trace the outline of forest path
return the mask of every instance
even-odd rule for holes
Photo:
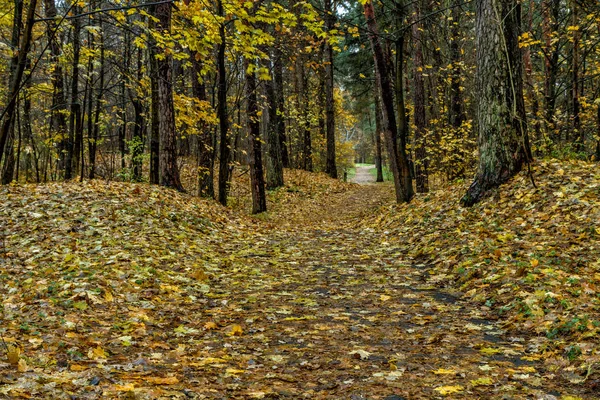
[[[356,166],[356,175],[350,180],[354,183],[361,184],[370,184],[376,182],[376,178],[370,172],[371,169],[375,168],[375,165],[362,165],[360,166]]]
[[[215,224],[224,209],[208,202],[192,202],[188,196],[146,185],[128,185],[93,182],[89,184],[55,184],[30,188],[6,187],[3,206],[5,227],[10,232],[6,257],[2,259],[3,339],[21,344],[24,366],[0,361],[0,398],[80,399],[349,399],[353,400],[458,398],[463,399],[568,399],[560,395],[583,393],[581,389],[554,374],[533,347],[544,343],[490,319],[482,305],[462,300],[460,293],[442,290],[444,276],[432,275],[432,265],[407,256],[420,232],[403,236],[365,227],[364,221],[386,212],[377,208],[394,202],[392,185],[345,185],[316,198],[308,190],[291,192],[294,199],[257,220],[233,217],[215,230],[197,216],[210,215]],[[580,398],[595,398],[588,393]]]
[[[509,332],[497,322],[489,320],[481,307],[461,300],[460,293],[444,291],[428,283],[431,266],[405,257],[409,238],[390,238],[385,232],[359,228],[359,220],[372,211],[373,199],[391,199],[391,186],[361,186],[355,190],[331,198],[328,211],[313,210],[313,218],[303,225],[294,224],[295,215],[279,215],[289,223],[267,231],[254,233],[251,240],[228,242],[222,250],[234,260],[234,272],[221,277],[216,292],[226,293],[227,304],[213,302],[197,316],[187,315],[187,323],[206,317],[206,313],[222,319],[218,325],[241,324],[244,334],[229,338],[221,333],[205,337],[201,347],[208,349],[206,355],[236,354],[228,362],[229,367],[243,371],[224,380],[210,374],[199,378],[206,389],[221,393],[226,382],[232,398],[387,399],[474,398],[497,399],[516,399],[525,398],[552,399],[566,391],[540,361],[527,355],[526,338]]]

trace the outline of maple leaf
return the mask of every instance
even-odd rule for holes
[[[460,393],[465,389],[460,385],[451,385],[447,386],[443,386],[435,388],[433,389],[438,392],[442,395],[448,395]]]

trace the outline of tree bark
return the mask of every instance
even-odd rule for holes
[[[151,116],[150,139],[150,174],[149,179],[151,184],[160,184],[160,129],[159,104],[158,73],[158,62],[156,57],[158,52],[157,44],[154,38],[150,35],[149,57],[151,89],[151,108],[150,112]],[[152,18],[149,18],[149,25],[150,29],[155,29],[156,24]],[[151,7],[152,13],[156,13],[155,9],[156,5]]]
[[[93,128],[91,136],[88,140],[89,164],[90,164],[89,179],[95,179],[96,161],[96,154],[99,137],[99,120],[102,107],[102,100],[104,88],[105,57],[105,46],[103,36],[100,46],[100,64],[99,79],[100,79],[97,89],[96,87],[95,106]]]
[[[281,150],[281,159],[283,168],[290,168],[290,159],[287,144],[286,129],[284,113],[285,112],[283,74],[283,55],[280,49],[276,46],[274,50],[274,81],[275,97],[277,108],[277,112],[276,116],[277,120],[277,129]]]
[[[369,36],[374,55],[377,80],[380,87],[384,127],[384,134],[386,138],[386,146],[388,150],[389,158],[390,168],[394,177],[394,183],[397,203],[408,202],[413,198],[413,189],[405,147],[400,140],[400,147],[397,140],[398,134],[395,117],[393,91],[389,75],[388,68],[381,45],[379,41],[379,35],[373,7],[372,0],[368,0],[364,5],[364,12],[367,22],[369,30]]]
[[[197,142],[198,191],[199,197],[214,198],[214,189],[213,178],[214,174],[213,165],[213,160],[214,152],[211,133],[209,128],[205,121],[199,120],[198,125],[199,134]],[[193,51],[191,55],[192,67],[192,91],[195,98],[202,102],[207,101],[206,88],[201,76],[202,65],[199,60],[199,54]]]
[[[325,172],[332,178],[338,178],[336,163],[335,134],[335,115],[334,92],[334,64],[333,49],[328,37],[325,41],[325,58],[326,56],[325,69],[326,123],[326,168]],[[325,19],[328,33],[334,29],[335,19],[335,10],[332,4],[332,0],[324,0]]]
[[[175,124],[174,105],[173,101],[172,62],[171,52],[165,52],[164,57],[157,60],[158,90],[159,120],[160,142],[160,154],[159,158],[160,176],[160,185],[173,188],[179,191],[183,191],[183,187],[180,181],[179,172],[177,162],[177,145]],[[157,29],[165,33],[170,33],[171,27],[171,3],[167,3],[157,5],[155,10],[157,19]]]
[[[258,111],[256,77],[254,71],[250,71],[250,62],[246,58],[244,64],[246,75],[247,103],[247,111],[249,135],[248,134],[249,146],[249,160],[251,182],[252,202],[252,213],[255,214],[267,211],[264,176],[262,162],[262,154],[260,132],[260,117]]]
[[[83,133],[81,128],[81,106],[79,102],[79,70],[81,42],[80,41],[81,23],[78,17],[73,20],[73,53],[72,70],[71,93],[71,100],[69,122],[69,138],[67,144],[67,149],[65,171],[65,179],[70,179],[74,177],[78,164],[79,155],[81,151]],[[80,7],[76,4],[73,8],[74,14],[80,14]]]
[[[379,93],[379,89],[377,83],[374,86],[375,112],[375,123],[376,127],[375,132],[376,158],[375,156],[376,171],[377,173],[376,182],[384,182],[383,174],[382,149],[381,137],[383,124],[382,119],[381,102]]]
[[[412,93],[413,95],[415,132],[414,133],[415,155],[415,168],[416,188],[418,193],[425,193],[429,191],[428,182],[428,163],[426,149],[426,120],[425,97],[425,88],[423,74],[424,67],[421,31],[422,30],[421,15],[419,0],[415,4],[415,11],[414,15],[415,21],[412,26],[412,32],[414,44],[413,73],[414,84]]]
[[[268,105],[267,144],[267,175],[266,185],[267,189],[274,189],[283,186],[284,182],[282,155],[282,151],[279,132],[278,130],[280,122],[283,118],[278,107],[277,96],[275,92],[275,86],[276,82],[272,81],[266,81],[264,82]],[[274,54],[275,59],[278,55]],[[274,60],[275,64],[278,61]]]
[[[479,150],[479,167],[474,181],[460,202],[465,206],[470,206],[481,200],[490,190],[505,182],[521,170],[523,164],[531,158],[527,137],[522,79],[522,55],[518,45],[518,37],[520,33],[520,6],[516,0],[476,0],[476,42],[477,54],[476,91],[478,99],[476,112]]]
[[[218,48],[217,60],[218,82],[218,104],[217,115],[219,119],[220,138],[219,151],[219,176],[218,201],[226,207],[229,188],[230,167],[229,169],[231,148],[229,143],[228,132],[229,128],[227,106],[227,84],[225,64],[225,56],[226,42],[225,27],[224,22],[219,25],[220,42]],[[217,0],[218,15],[224,18],[223,0]]]
[[[556,83],[559,70],[559,63],[560,47],[558,43],[553,43],[553,33],[559,29],[559,23],[560,0],[544,0],[542,5],[543,13],[543,34],[545,46],[544,45],[545,69],[545,91],[544,95],[545,101],[545,113],[544,117],[547,133],[552,133],[555,127],[554,122],[554,115],[556,100]],[[550,136],[555,139],[554,135]]]
[[[14,118],[17,100],[24,72],[27,62],[29,51],[31,47],[32,37],[32,31],[35,20],[35,12],[37,0],[30,0],[26,18],[25,28],[23,34],[23,39],[20,43],[19,50],[12,62],[16,62],[14,70],[11,71],[8,91],[7,104],[3,112],[4,116],[0,128],[0,163],[4,153],[6,144]]]

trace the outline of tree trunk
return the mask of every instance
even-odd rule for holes
[[[418,193],[425,193],[429,191],[428,182],[428,163],[426,151],[426,120],[425,97],[425,88],[423,74],[424,65],[421,38],[422,23],[420,22],[421,14],[419,0],[415,4],[415,11],[414,15],[415,21],[412,26],[412,33],[414,42],[413,77],[414,82],[413,91],[414,117],[415,131],[414,135],[415,153],[415,168],[416,188]]]
[[[381,137],[383,124],[382,117],[381,102],[377,83],[374,87],[375,111],[375,121],[376,125],[375,134],[376,156],[375,159],[376,169],[377,173],[376,182],[384,182],[383,174],[382,149]]]
[[[284,182],[282,156],[282,150],[280,141],[280,137],[278,129],[280,122],[283,117],[280,113],[278,108],[277,95],[275,92],[275,86],[276,82],[268,80],[264,82],[267,100],[269,105],[268,112],[267,139],[267,176],[266,185],[267,189],[274,189],[283,186]],[[275,59],[278,54],[274,54]]]
[[[296,58],[296,83],[297,107],[299,114],[299,126],[298,126],[302,143],[302,151],[301,168],[308,171],[312,171],[313,167],[312,162],[312,145],[310,128],[308,118],[307,82],[304,63],[304,58],[303,54],[298,54]]]
[[[571,63],[572,63],[571,86],[572,114],[572,125],[574,145],[575,150],[582,153],[584,150],[584,141],[585,137],[584,132],[581,128],[580,107],[579,92],[580,94],[579,73],[579,47],[580,35],[578,31],[574,31],[573,34]],[[578,19],[577,5],[575,1],[571,1],[572,11],[572,25],[577,26],[579,22]]]
[[[4,153],[6,144],[14,118],[17,100],[19,93],[24,71],[26,66],[29,52],[32,40],[32,31],[35,20],[35,12],[37,0],[30,0],[26,18],[25,28],[23,35],[23,39],[20,43],[18,51],[11,61],[15,66],[10,75],[9,87],[7,101],[3,114],[2,124],[0,127],[0,163]]]
[[[336,163],[335,136],[335,115],[334,92],[334,64],[333,49],[329,40],[325,40],[325,58],[326,56],[325,69],[326,123],[326,168],[325,172],[332,178],[338,178]],[[328,32],[334,30],[335,18],[335,9],[332,5],[332,0],[324,0],[324,4],[325,18]]]
[[[151,91],[151,104],[150,151],[150,174],[149,179],[151,184],[160,184],[160,129],[159,104],[158,73],[158,61],[156,57],[158,52],[157,44],[154,38],[150,36],[149,56]],[[150,29],[154,29],[157,25],[152,18],[149,18],[149,25]],[[154,15],[156,6],[151,7],[152,12]]]
[[[172,57],[170,51],[167,55],[165,51],[164,57],[157,60],[158,91],[160,147],[159,165],[160,173],[160,185],[183,191],[183,187],[180,181],[179,172],[177,162],[177,147],[174,110],[173,95],[172,68]],[[171,3],[157,4],[155,11],[158,20],[157,25],[157,29],[161,32],[170,33],[171,27]]]
[[[220,136],[219,153],[219,188],[218,201],[226,207],[229,188],[229,183],[230,171],[229,167],[230,159],[230,147],[228,135],[229,128],[227,106],[227,82],[225,64],[225,52],[226,46],[225,23],[223,22],[219,27],[220,42],[218,48],[217,60],[218,82],[218,104],[217,115],[219,119]],[[218,16],[224,17],[223,3],[222,0],[217,0]]]
[[[88,152],[90,168],[89,176],[90,180],[95,178],[96,162],[96,154],[99,137],[99,119],[102,107],[102,101],[104,86],[105,58],[105,49],[104,40],[103,37],[100,46],[100,68],[99,75],[100,81],[98,86],[96,89],[95,108],[94,115],[93,130],[88,141]]]
[[[71,100],[69,122],[69,138],[67,144],[67,150],[65,170],[65,179],[70,179],[74,177],[78,164],[79,155],[81,150],[83,132],[81,128],[81,106],[79,102],[79,70],[81,42],[80,41],[81,23],[79,18],[73,18],[73,53],[72,70],[71,93]],[[73,8],[74,14],[80,14],[80,7],[76,4]]]
[[[274,83],[275,97],[277,109],[276,117],[277,119],[277,129],[281,150],[281,161],[284,168],[290,168],[290,159],[287,146],[286,130],[284,112],[285,113],[283,75],[283,56],[281,50],[277,47],[274,48]]]
[[[546,129],[547,133],[552,134],[555,127],[554,122],[554,115],[556,100],[556,83],[559,70],[559,61],[560,47],[558,42],[553,43],[553,33],[559,29],[559,23],[560,0],[544,0],[542,7],[543,11],[543,33],[545,46],[544,50],[545,62],[545,92],[544,96],[545,100],[545,113],[544,117],[546,125]],[[552,139],[557,139],[552,135]]]
[[[531,156],[527,138],[522,80],[522,56],[518,44],[521,8],[516,0],[476,0],[476,36],[477,60],[476,83],[475,91],[478,99],[476,115],[477,123],[479,151],[479,167],[474,181],[460,202],[465,206],[470,206],[481,200],[489,190],[505,182],[518,172]]]
[[[199,120],[198,125],[199,135],[197,139],[197,156],[198,178],[198,196],[209,198],[214,198],[213,169],[213,160],[214,152],[211,133],[209,128],[205,121]],[[202,65],[199,60],[200,54],[193,51],[191,55],[192,69],[192,91],[195,98],[202,102],[207,102],[206,87],[201,76]]]
[[[373,7],[372,0],[368,0],[364,5],[364,13],[369,29],[369,36],[375,61],[375,66],[377,81],[380,87],[382,102],[383,125],[389,157],[390,168],[394,177],[394,183],[397,203],[408,202],[413,198],[413,189],[405,147],[400,140],[400,147],[397,140],[398,133],[396,123],[394,107],[393,91],[389,75],[388,68],[381,45],[379,41],[379,35]]]
[[[262,161],[262,156],[260,132],[260,117],[258,112],[257,97],[256,88],[257,90],[255,72],[250,70],[250,63],[246,58],[244,64],[246,75],[247,103],[247,112],[249,133],[248,137],[249,143],[249,160],[251,182],[252,202],[252,213],[255,214],[267,211],[266,203],[265,185]]]
[[[144,108],[142,102],[137,93],[132,86],[136,82],[130,82],[128,93],[134,109],[134,124],[133,137],[130,146],[132,166],[133,166],[133,179],[138,182],[142,180],[142,163],[144,148],[144,129],[145,125],[144,116]],[[138,48],[137,63],[136,69],[138,73],[137,78],[138,83],[142,80],[142,50]]]
[[[11,58],[10,65],[10,76],[13,76],[18,66],[18,54],[22,24],[23,2],[22,0],[15,0],[15,10],[13,14],[13,27],[11,41],[11,48],[15,55]],[[14,168],[15,164],[13,143],[14,133],[14,116],[12,115],[4,115],[5,118],[11,118],[11,123],[8,132],[4,149],[5,155],[4,165],[2,171],[1,184],[8,184],[12,181]],[[17,98],[15,107],[18,114],[18,100]]]

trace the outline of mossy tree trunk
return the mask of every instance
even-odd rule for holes
[[[476,0],[476,36],[477,60],[476,83],[475,91],[478,99],[476,113],[479,153],[479,164],[475,179],[461,201],[463,206],[470,206],[480,201],[492,189],[505,182],[521,170],[522,166],[531,157],[527,137],[522,79],[522,55],[518,45],[518,38],[520,30],[520,4],[515,0]]]

